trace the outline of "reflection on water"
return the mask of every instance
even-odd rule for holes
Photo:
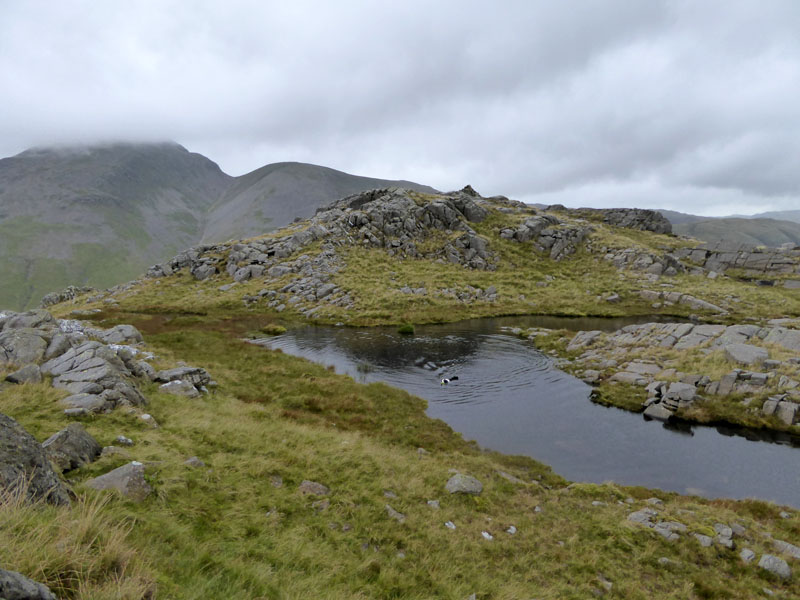
[[[439,326],[418,326],[414,336],[404,336],[387,329],[304,328],[262,341],[263,345],[329,365],[363,382],[383,381],[429,400],[428,415],[444,420],[452,427],[483,446],[507,453],[528,455],[551,466],[570,480],[600,482],[612,480],[625,485],[639,485],[715,497],[758,497],[800,507],[800,462],[788,436],[773,438],[782,444],[751,440],[753,433],[732,428],[699,427],[680,422],[645,421],[640,415],[591,403],[589,386],[558,369],[529,342],[500,332],[500,325],[543,326],[576,329],[608,329],[608,320],[562,319],[542,318],[486,319]],[[440,385],[442,377],[459,377],[448,385]],[[632,323],[619,319],[614,326],[618,327]]]

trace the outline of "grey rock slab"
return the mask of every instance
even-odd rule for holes
[[[87,486],[93,489],[100,490],[108,490],[113,489],[118,491],[124,496],[136,501],[142,501],[152,492],[152,488],[147,482],[145,478],[145,468],[143,464],[136,461],[133,461],[96,478],[90,480],[86,482]]]
[[[766,349],[748,344],[738,343],[734,344],[730,344],[724,347],[724,351],[727,358],[732,361],[746,366],[759,365],[768,359],[768,353]]]
[[[320,483],[308,480],[303,480],[297,490],[302,494],[307,495],[324,496],[330,494],[331,490],[326,486]]]
[[[159,386],[159,391],[171,394],[193,398],[200,396],[200,392],[192,384],[187,381],[179,380],[174,380]]]
[[[773,545],[776,550],[781,553],[789,556],[795,559],[800,560],[800,547],[784,541],[775,539],[773,542]]]
[[[0,569],[0,598],[4,600],[57,600],[56,596],[51,593],[48,587],[24,576],[17,572]]]
[[[650,405],[645,409],[643,414],[647,417],[658,420],[665,421],[672,417],[674,413],[668,409],[661,403],[655,403]]]
[[[0,414],[0,490],[14,490],[24,479],[28,482],[26,495],[29,500],[43,499],[51,504],[62,505],[69,504],[68,489],[53,469],[41,445],[11,417]]]
[[[92,462],[99,456],[102,450],[99,444],[85,429],[81,423],[72,423],[49,438],[41,444],[49,459],[64,472],[75,469]]]
[[[756,554],[750,549],[744,547],[739,554],[741,560],[746,563],[750,563],[755,560]]]
[[[193,456],[185,460],[183,464],[190,467],[194,468],[198,468],[205,467],[205,462],[200,459],[196,456]]]
[[[138,343],[143,341],[142,335],[134,326],[126,324],[122,324],[107,330],[101,331],[97,337],[107,344],[119,344]]]
[[[778,403],[774,414],[786,425],[791,425],[795,423],[800,415],[800,404],[792,402],[783,401]]]
[[[43,379],[39,366],[35,364],[29,364],[6,376],[5,380],[15,384],[34,383],[41,383]]]
[[[778,557],[768,554],[763,554],[758,563],[759,567],[784,579],[788,579],[792,577],[792,572],[786,561]]]
[[[68,408],[77,409],[82,409],[88,412],[97,413],[106,410],[107,406],[107,401],[97,394],[79,393],[66,397],[59,402]]]
[[[454,474],[448,481],[445,486],[446,491],[452,494],[458,493],[476,495],[482,494],[483,486],[480,481],[473,477],[461,474]]]

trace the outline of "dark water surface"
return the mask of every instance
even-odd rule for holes
[[[504,319],[484,319],[445,325],[418,326],[414,336],[404,336],[385,328],[358,329],[308,327],[263,340],[262,344],[330,366],[363,382],[382,381],[427,399],[429,416],[442,419],[468,439],[475,439],[481,446],[506,453],[528,455],[553,467],[556,472],[571,480],[594,482],[611,481],[713,497],[754,497],[800,507],[800,450],[797,439],[775,436],[771,441],[753,440],[753,434],[740,430],[645,421],[642,415],[594,404],[589,399],[591,387],[554,367],[550,359],[536,350],[532,343],[501,331],[503,325],[580,329],[615,329],[635,321],[628,319],[568,319],[552,317],[517,317]],[[458,376],[458,380],[442,387],[440,378]]]

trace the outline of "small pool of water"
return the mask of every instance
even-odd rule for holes
[[[503,332],[502,326],[543,327],[577,329],[615,329],[638,320],[564,319],[553,316],[475,320],[445,325],[418,326],[414,336],[405,336],[385,328],[360,329],[308,327],[263,340],[262,344],[330,366],[363,382],[382,381],[427,399],[429,416],[443,420],[466,438],[476,440],[481,446],[506,453],[527,455],[553,467],[556,472],[573,481],[601,482],[610,481],[712,497],[759,498],[800,507],[800,459],[797,439],[776,435],[771,441],[755,440],[751,431],[646,421],[642,415],[594,404],[588,399],[592,388],[560,370],[530,342]],[[447,385],[440,385],[442,377],[459,377]]]

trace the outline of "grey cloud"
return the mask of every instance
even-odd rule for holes
[[[220,163],[225,170],[236,175],[273,161],[301,160],[372,176],[414,179],[448,190],[470,181],[478,190],[526,199],[549,198],[568,205],[594,203],[651,205],[654,198],[677,210],[741,212],[741,206],[796,208],[800,176],[797,172],[800,82],[800,5],[792,0],[715,2],[614,0],[573,2],[407,2],[381,6],[371,2],[273,2],[3,3],[0,7],[0,155],[14,154],[29,146],[101,139],[174,139]]]

